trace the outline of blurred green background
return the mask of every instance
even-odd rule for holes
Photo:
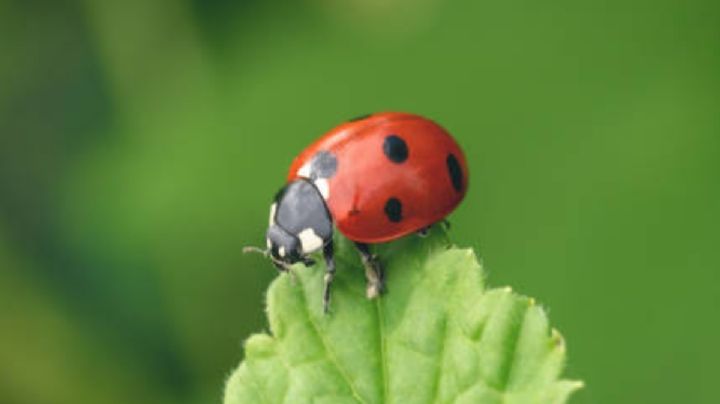
[[[262,244],[268,206],[294,155],[320,134],[346,119],[371,111],[398,110],[425,114],[447,127],[465,148],[472,173],[468,198],[451,219],[456,243],[479,248],[493,286],[507,285],[542,302],[569,343],[568,375],[587,381],[574,403],[717,403],[720,353],[720,248],[720,4],[716,1],[617,0],[588,2],[390,0],[214,1],[0,1],[0,401],[4,404],[97,403],[219,403],[225,378],[242,357],[241,340],[265,327],[261,299],[275,272],[261,257],[242,255],[241,245]]]

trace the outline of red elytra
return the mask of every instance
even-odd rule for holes
[[[384,112],[344,123],[331,130],[299,154],[292,163],[288,176],[288,182],[300,178],[299,172],[317,153],[325,151],[333,154],[337,163],[335,172],[328,180],[326,203],[339,231],[351,240],[363,243],[378,243],[390,241],[425,228],[443,219],[456,208],[466,193],[468,182],[468,170],[464,154],[456,142],[447,131],[432,121],[417,115],[397,112]],[[405,146],[403,155],[402,144],[395,160],[391,159],[386,151],[389,136],[401,139]],[[388,207],[389,199],[395,199],[394,207]]]

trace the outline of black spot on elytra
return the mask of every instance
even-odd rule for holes
[[[393,197],[388,199],[385,205],[384,210],[386,215],[391,222],[400,222],[402,219],[402,203],[396,198]]]
[[[383,151],[387,158],[396,163],[403,163],[408,157],[408,150],[406,142],[398,136],[393,134],[386,137],[383,144]]]
[[[462,191],[463,183],[463,175],[461,167],[456,157],[451,153],[447,157],[446,162],[450,179],[455,190],[459,192]]]
[[[319,151],[313,158],[311,163],[310,174],[312,179],[323,178],[329,178],[333,176],[337,169],[337,159],[330,151]]]
[[[361,115],[348,120],[348,122],[353,122],[363,120],[368,118],[372,116],[372,114],[363,114],[365,115]]]

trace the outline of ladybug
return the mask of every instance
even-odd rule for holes
[[[413,233],[422,233],[435,223],[443,221],[463,199],[468,187],[468,170],[463,152],[448,132],[431,120],[410,113],[384,112],[359,117],[337,126],[301,152],[292,162],[285,185],[276,195],[270,209],[269,227],[266,234],[267,250],[249,248],[267,255],[280,271],[288,271],[290,265],[299,262],[309,265],[315,263],[308,255],[321,249],[327,267],[324,279],[323,308],[328,311],[335,266],[333,255],[333,233],[335,228],[355,244],[365,268],[368,298],[375,298],[384,291],[383,270],[377,258],[370,251],[370,244],[388,242]]]

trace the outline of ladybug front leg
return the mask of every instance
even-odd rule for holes
[[[326,315],[329,311],[329,307],[331,295],[331,288],[335,273],[335,266],[333,242],[331,239],[323,248],[323,255],[325,260],[326,266],[326,272],[324,278],[323,307],[323,311]]]
[[[367,285],[366,294],[368,299],[372,299],[377,297],[384,292],[384,275],[382,267],[376,256],[370,253],[368,244],[355,242],[355,245],[361,257],[364,268],[367,281]]]

